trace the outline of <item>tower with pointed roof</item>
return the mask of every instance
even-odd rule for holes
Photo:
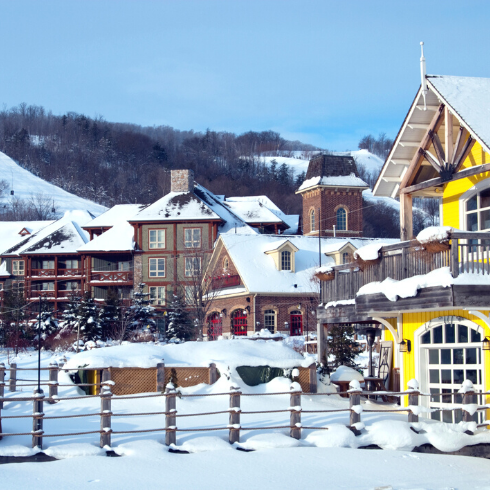
[[[318,154],[310,160],[305,180],[297,191],[303,198],[303,234],[307,235],[347,237],[361,237],[363,228],[362,199],[362,191],[368,189],[368,185],[360,178],[354,159],[350,156],[326,154]]]

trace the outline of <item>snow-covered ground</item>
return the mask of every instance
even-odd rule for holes
[[[303,429],[302,439],[298,441],[288,436],[288,429],[247,430],[245,427],[289,426],[289,413],[242,414],[241,447],[256,451],[243,453],[227,443],[228,431],[200,432],[177,432],[177,447],[191,454],[172,454],[164,444],[164,432],[127,434],[112,434],[112,447],[121,458],[108,458],[98,446],[98,434],[44,438],[44,452],[62,460],[48,463],[5,464],[1,466],[2,484],[7,489],[23,489],[35,486],[40,490],[56,488],[89,488],[93,485],[121,489],[145,488],[220,489],[225,488],[248,489],[252,488],[285,489],[303,487],[320,487],[330,489],[374,489],[379,487],[397,489],[489,489],[488,476],[490,461],[477,458],[410,453],[412,447],[428,442],[446,451],[477,442],[490,442],[485,430],[472,436],[462,433],[469,425],[452,425],[429,421],[415,424],[416,429],[425,429],[426,433],[417,434],[409,428],[406,413],[367,413],[371,409],[392,409],[396,407],[364,400],[362,418],[365,428],[358,438],[345,427],[349,419],[349,412],[302,414],[302,426],[321,426],[328,430]],[[290,379],[277,378],[265,385],[247,387],[232,369],[212,386],[202,385],[181,390],[183,394],[227,393],[231,384],[240,384],[243,393],[256,395],[289,391]],[[229,395],[177,399],[177,412],[182,414],[228,410]],[[45,434],[73,433],[100,429],[100,418],[92,417],[44,420]],[[79,400],[64,400],[54,405],[44,404],[45,416],[97,413],[101,407],[98,397]],[[164,398],[128,399],[113,397],[112,410],[116,414],[164,411]],[[164,415],[112,417],[113,431],[142,430],[165,426]],[[279,410],[289,408],[289,395],[242,396],[242,411]],[[335,395],[302,396],[303,410],[330,410],[348,408],[348,400]],[[181,429],[227,427],[227,413],[206,416],[177,418]],[[14,400],[32,392],[32,387],[22,388],[19,381],[19,392],[5,392],[8,399],[1,415],[27,415],[32,412],[32,404]],[[12,436],[0,440],[0,455],[30,455],[31,436]],[[3,433],[28,432],[31,427],[31,418],[2,420]],[[37,352],[27,352],[17,358],[18,367],[36,368]],[[42,353],[42,367],[60,358],[63,353]],[[76,387],[60,387],[60,397],[81,394]],[[354,449],[369,444],[379,444],[385,451]],[[19,378],[34,379],[35,371],[19,371]],[[240,341],[245,349],[262,342]],[[0,352],[0,362],[12,361],[5,352]],[[69,376],[61,373],[60,384],[69,384]],[[197,349],[183,345],[189,354]],[[245,361],[261,362],[249,356]],[[47,371],[42,371],[42,378],[47,380]],[[74,354],[66,353],[75,364]],[[209,346],[200,343],[204,352]],[[116,353],[111,356],[117,360],[120,356]]]
[[[53,200],[57,215],[60,217],[67,211],[75,210],[79,209],[88,211],[97,217],[108,209],[107,208],[86,199],[81,198],[45,181],[19,166],[9,157],[0,151],[0,180],[6,180],[9,186],[5,193],[5,197],[0,198],[0,203],[5,203],[9,202],[11,198],[10,191],[14,190],[14,197],[27,200],[39,196]]]

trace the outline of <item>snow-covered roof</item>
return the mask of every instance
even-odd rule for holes
[[[421,90],[419,89],[397,136],[378,178],[373,191],[375,196],[387,196],[394,197],[398,196],[400,184],[433,118],[441,103],[448,107],[453,116],[453,134],[457,134],[460,125],[466,128],[475,139],[480,142],[485,151],[490,153],[490,78],[427,75],[427,81],[426,110],[424,110],[424,101]],[[437,175],[428,162],[424,161],[422,165],[422,171],[421,180],[427,180]],[[443,146],[445,139],[445,126],[441,125],[438,134]],[[434,189],[419,191],[417,195],[436,196]]]
[[[278,216],[258,201],[233,202],[233,201],[226,200],[225,205],[231,209],[234,213],[247,223],[279,224],[283,222]]]
[[[86,223],[92,220],[93,216],[85,211],[66,211],[64,217],[43,228],[34,234],[28,236],[4,252],[5,255],[38,254],[46,253],[50,254],[59,253],[77,253],[77,249],[89,241],[88,233],[80,228]]]
[[[318,266],[318,238],[307,236],[261,235],[240,236],[228,234],[220,237],[247,290],[251,293],[303,293],[310,294],[318,292],[318,285],[311,279]],[[285,243],[287,239],[299,250],[295,254],[295,272],[283,271],[278,271],[272,257],[264,252],[273,250]],[[356,249],[368,243],[381,241],[377,239],[359,238],[322,238],[321,243],[322,254],[333,253],[349,243]],[[322,255],[322,265],[335,264],[334,258]],[[219,246],[214,253],[219,253]]]
[[[81,252],[94,252],[98,251],[103,252],[130,251],[134,250],[134,228],[127,221],[123,221],[116,224],[107,231],[96,237],[78,249]]]
[[[25,240],[28,235],[23,236],[19,234],[24,228],[28,230],[32,236],[32,234],[53,223],[54,221],[51,220],[47,221],[18,221],[8,222],[4,221],[0,222],[0,253],[2,253],[6,250]]]
[[[321,185],[327,186],[344,187],[359,187],[366,188],[370,187],[359,177],[352,173],[347,176],[316,176],[304,181],[298,190],[304,190],[314,186]]]
[[[139,204],[122,204],[114,206],[108,210],[85,225],[84,228],[102,228],[111,227],[120,222],[125,221],[131,218],[144,208],[146,206]]]
[[[38,196],[42,199],[47,199],[50,207],[53,201],[57,215],[61,215],[67,211],[79,209],[87,210],[96,216],[106,211],[108,208],[70,193],[34,175],[27,170],[21,167],[5,154],[0,151],[0,180],[5,180],[12,186],[15,193],[15,198],[28,199],[32,199],[36,200]],[[0,198],[0,202],[7,203],[11,198],[8,192],[6,197]]]

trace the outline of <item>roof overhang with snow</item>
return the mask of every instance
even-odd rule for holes
[[[427,89],[425,105],[421,87],[419,89],[390,151],[373,190],[374,196],[398,197],[401,192],[424,197],[441,197],[443,192],[443,184],[454,179],[454,175],[459,171],[474,142],[478,141],[486,152],[490,153],[490,79],[463,77],[437,76],[427,76]]]

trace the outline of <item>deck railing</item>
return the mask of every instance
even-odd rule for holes
[[[104,272],[93,271],[91,274],[91,281],[98,282],[116,282],[114,283],[123,282],[131,282],[133,279],[133,273],[126,271],[114,271]]]
[[[416,240],[402,242],[382,247],[379,252],[379,259],[370,263],[362,264],[355,262],[332,267],[334,278],[329,281],[322,281],[322,303],[336,301],[354,299],[359,289],[366,284],[377,281],[382,281],[387,278],[401,280],[419,275],[423,275],[443,267],[449,267],[451,274],[455,277],[462,273],[490,274],[490,233],[478,232],[453,232],[448,243],[443,243],[433,251],[428,250]]]

